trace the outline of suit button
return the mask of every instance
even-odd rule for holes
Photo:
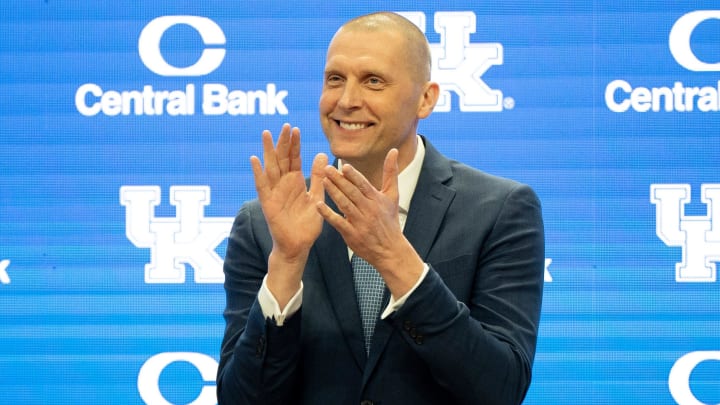
[[[416,338],[418,336],[416,328],[411,328],[409,332],[409,334],[412,338]]]
[[[422,345],[424,340],[424,337],[421,335],[417,335],[414,339],[415,343],[418,345]]]
[[[369,400],[364,400],[360,402],[360,405],[373,405],[374,403],[373,401]]]
[[[413,326],[411,322],[409,320],[405,320],[403,324],[403,328],[405,331],[409,331]]]
[[[255,355],[256,353],[256,357],[262,357],[265,347],[265,339],[262,335],[258,340],[258,342],[256,346],[256,350]]]

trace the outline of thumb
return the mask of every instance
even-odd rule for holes
[[[324,201],[324,192],[323,179],[325,178],[324,169],[328,164],[328,157],[323,153],[319,153],[314,158],[311,170],[310,179],[310,184],[309,193],[313,200],[318,201]]]
[[[398,176],[399,172],[398,163],[398,155],[399,153],[397,149],[393,148],[388,153],[386,156],[383,167],[383,175],[381,192],[389,198],[397,203],[399,199],[398,182]]]

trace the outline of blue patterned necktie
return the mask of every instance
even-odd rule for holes
[[[359,256],[353,255],[351,261],[356,294],[360,311],[365,341],[366,354],[369,354],[371,343],[376,321],[380,312],[385,285],[383,280],[375,268]]]

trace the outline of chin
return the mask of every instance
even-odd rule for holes
[[[332,144],[330,148],[333,155],[337,158],[345,160],[353,160],[357,155],[359,151],[357,147],[353,147],[345,143],[342,145]]]

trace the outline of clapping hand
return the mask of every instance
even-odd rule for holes
[[[262,132],[263,154],[263,163],[256,155],[250,158],[257,193],[273,242],[273,249],[270,255],[267,284],[282,308],[298,289],[309,250],[321,232],[323,219],[316,208],[317,202],[324,200],[324,188],[322,182],[324,175],[323,169],[329,163],[326,154],[318,154],[313,162],[309,189],[307,188],[302,170],[300,152],[300,130],[296,127],[291,129],[290,124],[284,124],[275,146],[272,135],[268,129]]]

